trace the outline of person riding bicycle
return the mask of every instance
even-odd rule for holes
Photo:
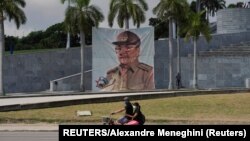
[[[126,97],[122,100],[124,100],[125,104],[124,108],[123,108],[111,113],[111,115],[112,115],[125,111],[125,115],[119,119],[113,124],[118,125],[124,125],[124,124],[129,122],[132,118],[133,112],[133,107],[128,97]]]
[[[124,125],[143,125],[145,122],[145,115],[141,112],[141,108],[138,102],[136,102],[132,104],[136,107],[134,107],[134,112],[132,116],[131,117],[132,119],[127,123]]]

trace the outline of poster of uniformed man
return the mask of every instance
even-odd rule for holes
[[[150,38],[149,34],[144,34],[148,32],[142,32],[127,30],[122,30],[115,32],[114,40],[110,42],[111,44],[111,52],[113,52],[116,57],[107,55],[107,57],[114,59],[116,63],[112,64],[112,66],[108,64],[110,59],[104,59],[105,57],[102,58],[103,62],[101,65],[106,70],[104,74],[96,77],[95,83],[96,82],[95,86],[101,91],[127,91],[134,90],[138,91],[143,90],[151,90],[155,88],[154,77],[154,67],[152,62],[154,55],[146,52],[154,49],[154,46],[145,46],[148,44],[143,43],[145,39]],[[101,68],[101,67],[95,69],[97,70]],[[150,42],[148,39],[146,42]],[[152,61],[146,61],[150,59]],[[92,53],[96,54],[95,52]],[[92,78],[95,79],[95,77]],[[103,50],[105,49],[100,49]],[[144,50],[144,55],[143,53]],[[95,76],[97,75],[92,75]]]

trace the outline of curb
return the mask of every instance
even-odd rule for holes
[[[76,99],[72,99],[57,101],[52,101],[39,103],[23,104],[18,104],[6,105],[0,106],[0,112],[13,111],[23,110],[34,109],[44,108],[59,107],[73,105],[87,104],[94,103],[101,103],[114,102],[121,101],[125,95],[126,96],[127,96],[134,100],[150,99],[161,98],[171,97],[182,96],[189,96],[202,95],[221,94],[225,93],[226,94],[230,94],[244,92],[250,92],[250,90],[246,89],[238,89],[234,90],[199,90],[193,91],[195,90],[183,91],[156,91],[146,92],[134,93],[130,92],[122,93],[108,93],[111,94],[117,94],[119,95],[112,96],[108,96],[104,94],[99,97],[89,98]]]
[[[12,132],[19,131],[58,131],[59,129],[59,125],[55,124],[0,124],[0,132],[11,131],[11,132],[14,131]]]

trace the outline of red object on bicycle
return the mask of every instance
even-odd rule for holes
[[[139,122],[135,120],[131,120],[127,123],[123,125],[139,125]]]

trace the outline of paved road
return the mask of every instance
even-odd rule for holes
[[[0,141],[57,141],[59,140],[58,135],[58,124],[46,124],[42,123],[34,124],[22,124],[18,123],[20,124],[0,124]]]
[[[53,131],[48,131],[50,132],[42,131],[37,132],[31,131],[21,131],[15,132],[17,131],[13,132],[2,132],[1,130],[0,135],[0,141],[57,141],[59,140],[58,133],[59,132]]]
[[[0,124],[0,132],[3,131],[12,131],[10,132],[15,131],[58,131],[59,127],[59,125],[57,124],[50,124],[42,123],[30,124],[18,123],[14,124],[16,123],[9,124],[11,123],[7,124]]]

